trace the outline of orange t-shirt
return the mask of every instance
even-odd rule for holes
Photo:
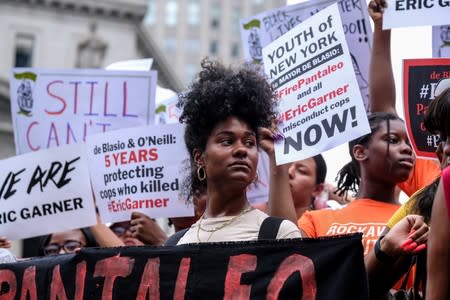
[[[441,172],[439,164],[436,160],[425,159],[417,158],[415,164],[415,165],[408,179],[405,181],[397,184],[398,187],[409,196],[410,196],[420,189],[430,184],[439,176]]]
[[[387,222],[392,215],[399,207],[399,205],[382,202],[369,199],[357,199],[349,204],[345,207],[337,210],[327,209],[305,212],[299,220],[298,225],[303,232],[309,237],[313,238],[323,236],[327,236],[359,232],[363,233],[363,238],[364,255],[367,255],[384,229]]]

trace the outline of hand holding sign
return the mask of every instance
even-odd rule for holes
[[[277,165],[283,164],[313,156],[349,140],[353,139],[369,131],[365,110],[358,87],[351,58],[346,44],[339,13],[335,4],[311,17],[263,49],[264,64],[265,70],[280,101],[280,118],[283,122],[278,129],[284,134],[285,138],[281,143],[276,143],[275,148]]]

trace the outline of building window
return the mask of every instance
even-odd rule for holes
[[[240,53],[239,49],[240,51],[239,43],[233,43],[232,46],[231,50],[231,54],[232,58],[239,58]]]
[[[187,10],[188,12],[187,19],[187,23],[190,25],[197,25],[199,24],[200,16],[200,6],[197,0],[191,0],[188,4]]]
[[[166,37],[165,42],[165,43],[164,47],[166,51],[173,52],[175,50],[176,46],[176,39],[173,37]]]
[[[186,40],[186,48],[187,52],[192,53],[198,53],[199,49],[199,44],[198,40],[191,38]]]
[[[173,26],[177,24],[177,20],[178,6],[177,2],[173,0],[170,0],[166,2],[166,24],[169,26]]]
[[[191,82],[194,78],[197,72],[196,65],[192,64],[187,64],[186,67],[186,78],[185,82]]]
[[[220,8],[220,4],[218,3],[212,3],[211,9],[210,13],[211,13],[210,17],[210,21],[211,27],[216,28],[218,28],[220,25],[220,13],[221,15]]]
[[[149,0],[148,8],[147,13],[144,20],[146,24],[152,25],[156,23],[157,14],[157,4],[155,0]]]
[[[31,67],[32,65],[33,54],[34,42],[34,38],[32,35],[24,34],[19,34],[16,36],[15,47],[15,59],[14,66],[17,67]]]
[[[240,30],[240,24],[241,12],[239,7],[233,7],[232,12],[231,19],[231,23],[232,29],[233,31],[238,33]]]
[[[218,53],[218,42],[215,40],[211,40],[213,41],[210,41],[209,53],[212,55],[217,55]]]

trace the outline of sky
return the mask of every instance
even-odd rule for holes
[[[424,26],[420,27],[400,28],[393,28],[391,38],[391,52],[394,75],[396,86],[396,91],[397,99],[396,106],[398,114],[403,117],[402,92],[402,65],[403,59],[416,58],[428,58],[432,57],[431,40],[431,26]],[[343,165],[350,161],[350,157],[348,153],[348,144],[346,143],[324,153],[323,154],[327,164],[327,174],[326,181],[333,183],[337,173]],[[288,0],[287,5],[304,2],[306,0]]]

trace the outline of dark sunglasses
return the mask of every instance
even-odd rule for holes
[[[50,244],[44,247],[43,249],[46,256],[59,254],[60,250],[63,249],[67,253],[71,253],[75,252],[75,250],[84,246],[81,242],[77,241],[69,240],[70,241],[66,241],[63,245],[57,244]]]

